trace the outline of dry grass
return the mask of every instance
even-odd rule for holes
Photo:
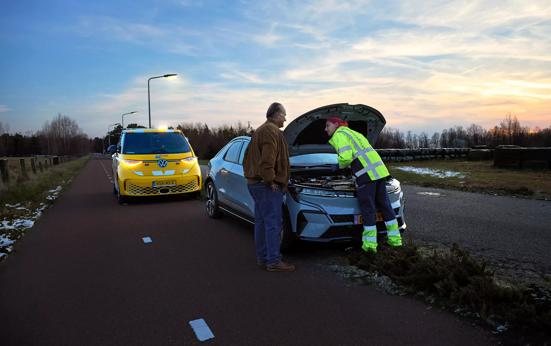
[[[535,344],[542,344],[551,340],[547,332],[551,327],[551,292],[544,288],[532,285],[528,286],[499,285],[485,263],[478,261],[454,244],[449,251],[424,253],[411,243],[401,248],[383,248],[377,254],[365,253],[359,250],[349,254],[349,263],[369,272],[377,272],[389,277],[396,283],[405,288],[407,292],[427,297],[429,302],[437,302],[440,306],[457,311],[470,312],[462,314],[483,321],[493,329],[508,328],[501,334],[506,343]]]
[[[26,168],[27,176],[32,179],[41,175],[47,172],[52,167],[51,162],[52,159],[44,156],[45,157],[36,157],[35,162],[36,174],[33,172],[31,164],[31,157],[17,157],[1,158],[8,160],[8,168],[10,179],[9,184],[5,184],[0,178],[0,191],[5,190],[9,185],[13,185],[14,183],[24,181],[25,179],[22,170],[21,171],[20,159],[24,159]],[[42,165],[43,171],[41,172],[39,168],[40,163]]]
[[[387,163],[392,175],[403,183],[416,185],[456,189],[477,192],[493,193],[507,195],[514,195],[539,199],[551,199],[551,169],[531,169],[499,168],[493,167],[493,161],[436,160],[429,161],[401,162],[391,162]],[[440,178],[401,171],[395,168],[404,166],[461,172],[465,178],[454,177],[448,178]]]
[[[7,186],[4,185],[0,195],[0,219],[12,216],[13,210],[5,207],[6,203],[12,204],[23,203],[25,207],[31,209],[37,206],[44,201],[50,190],[69,181],[85,165],[90,157],[86,156],[78,159],[53,166],[41,173],[34,175],[29,173],[29,180],[23,180],[22,178],[16,179],[11,179]],[[10,167],[13,167],[12,162],[10,162]],[[20,161],[16,160],[18,166]]]

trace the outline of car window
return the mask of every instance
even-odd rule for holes
[[[250,142],[251,141],[244,141],[243,144],[239,158],[239,164],[241,165],[243,164],[244,156],[245,153],[248,146]]]
[[[142,133],[127,133],[124,135],[123,146],[123,154],[159,154],[182,153],[190,152],[190,147],[188,142],[182,134],[177,132],[146,132]]]
[[[242,145],[242,141],[237,141],[231,145],[226,153],[223,160],[231,162],[236,163],[237,163],[239,158],[240,150]]]

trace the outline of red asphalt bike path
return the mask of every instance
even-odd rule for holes
[[[188,322],[202,317],[216,337],[203,343],[230,345],[490,345],[498,342],[491,334],[447,312],[431,309],[412,298],[387,295],[369,286],[347,285],[332,272],[319,269],[314,258],[293,255],[290,259],[298,267],[295,273],[269,273],[257,268],[254,256],[254,245],[251,226],[228,218],[217,220],[208,218],[201,201],[164,198],[118,206],[105,170],[110,173],[110,161],[92,159],[56,201],[17,244],[15,251],[0,266],[0,345],[181,345],[200,344]],[[151,236],[153,243],[144,244],[141,237]]]

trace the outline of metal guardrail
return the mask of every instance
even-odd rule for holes
[[[421,148],[417,149],[377,149],[377,151],[383,160],[388,161],[407,161],[424,160],[444,158],[456,158],[467,157],[471,149],[467,148]]]
[[[544,166],[551,169],[551,147],[536,148],[514,147],[499,147],[495,149],[494,156],[494,166],[501,167],[506,167],[515,166],[519,168],[522,168],[526,166]]]

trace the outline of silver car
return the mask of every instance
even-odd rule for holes
[[[283,132],[289,146],[291,169],[289,190],[284,197],[282,239],[282,249],[287,250],[297,239],[322,242],[347,241],[360,238],[363,230],[360,206],[356,197],[354,176],[348,171],[331,172],[331,166],[337,163],[337,155],[332,147],[327,143],[329,139],[324,132],[326,118],[337,115],[348,122],[350,128],[363,133],[373,145],[386,122],[382,114],[374,108],[364,105],[335,104],[318,108],[302,115],[289,123]],[[226,213],[254,224],[254,202],[248,191],[242,165],[245,151],[250,141],[250,137],[241,136],[233,139],[216,154],[208,163],[208,172],[205,181],[207,214],[214,219]],[[398,180],[388,176],[386,180],[387,191],[402,232],[406,227],[404,216],[404,197]],[[379,233],[387,233],[381,213],[377,212],[377,226]]]

